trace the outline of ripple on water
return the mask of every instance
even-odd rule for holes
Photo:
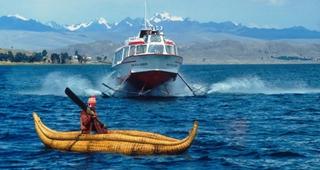
[[[266,155],[276,158],[305,158],[305,156],[304,155],[297,152],[289,151],[270,151],[272,152]]]

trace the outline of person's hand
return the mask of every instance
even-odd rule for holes
[[[88,106],[86,112],[86,113],[92,116],[96,115],[95,114]]]

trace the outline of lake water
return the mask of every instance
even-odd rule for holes
[[[98,95],[105,90],[101,83],[109,80],[107,76],[111,71],[110,66],[96,65],[50,66],[0,66],[0,114],[1,118],[0,141],[0,168],[35,169],[121,169],[125,168],[136,169],[266,169],[320,169],[320,65],[229,65],[183,66],[181,70],[182,75],[194,88],[201,89],[206,95],[199,97],[192,97],[185,87],[178,87],[172,86],[174,94],[181,97],[167,98],[103,98],[98,96],[97,110],[101,120],[107,124],[110,129],[134,129],[155,132],[178,138],[185,138],[195,119],[199,121],[199,127],[198,134],[192,145],[185,153],[178,155],[144,156],[128,156],[119,154],[99,153],[80,153],[56,151],[45,147],[39,139],[35,131],[32,116],[33,111],[37,112],[47,126],[56,130],[79,130],[79,108],[64,95],[64,90],[67,86],[74,90],[84,101],[90,93]]]

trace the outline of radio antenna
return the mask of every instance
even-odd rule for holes
[[[144,20],[145,29],[147,29],[147,0],[145,0],[145,8],[144,15],[145,13]]]

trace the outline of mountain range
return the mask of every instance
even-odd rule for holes
[[[194,60],[193,57],[202,56],[202,61],[211,61],[205,56],[217,56],[215,55],[230,57],[230,55],[234,57],[241,54],[243,60],[244,56],[254,56],[259,55],[265,57],[284,55],[303,56],[309,56],[317,59],[320,58],[320,50],[313,47],[319,47],[320,41],[320,32],[308,29],[301,26],[295,26],[288,28],[277,29],[275,28],[262,28],[250,27],[240,24],[236,24],[230,21],[222,22],[201,22],[190,19],[172,15],[167,12],[157,13],[148,19],[148,24],[163,30],[167,37],[174,40],[180,47],[183,54],[189,57],[191,64]],[[111,23],[106,19],[102,17],[94,20],[75,24],[63,25],[53,21],[45,23],[18,15],[10,15],[0,17],[0,48],[35,50],[39,50],[46,49],[53,52],[65,50],[71,52],[78,49],[87,55],[99,56],[106,55],[111,56],[116,47],[129,37],[137,35],[140,29],[144,27],[144,19],[140,18],[125,18],[119,22]],[[229,50],[227,53],[222,50]],[[199,50],[195,54],[194,50]],[[189,49],[195,49],[190,52]],[[229,61],[235,61],[234,58]]]
[[[230,21],[223,22],[219,23],[215,22],[206,22],[204,23],[186,18],[171,15],[167,12],[157,13],[148,20],[151,25],[160,27],[169,35],[173,35],[180,40],[179,36],[190,37],[192,38],[181,38],[182,42],[194,41],[193,35],[199,36],[217,33],[223,33],[238,36],[268,40],[287,39],[320,39],[320,32],[307,29],[301,26],[295,26],[288,28],[279,29],[273,28],[258,28],[250,27],[240,24],[236,24]],[[90,21],[76,24],[64,25],[54,22],[43,23],[34,19],[28,19],[19,15],[9,15],[0,17],[0,30],[21,31],[44,32],[64,33],[78,35],[84,35],[94,40],[102,40],[124,41],[123,37],[134,36],[143,26],[145,21],[141,18],[137,18],[133,19],[129,17],[115,23],[110,23],[103,17]]]

